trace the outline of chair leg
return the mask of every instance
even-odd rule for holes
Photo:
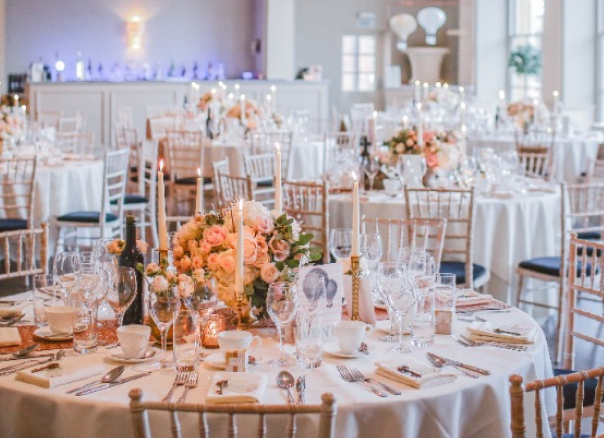
[[[522,293],[523,295],[524,281],[524,276],[520,274],[518,274],[519,278],[518,279],[518,287],[516,297],[516,307],[519,307],[520,301],[523,298]]]

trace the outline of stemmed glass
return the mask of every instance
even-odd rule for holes
[[[365,174],[369,179],[370,184],[369,188],[370,192],[374,190],[374,182],[376,177],[379,172],[380,168],[380,164],[378,156],[370,156],[364,165],[364,170]]]
[[[62,289],[65,297],[67,296],[69,291],[76,283],[77,275],[81,268],[81,262],[79,254],[75,252],[62,252],[55,256],[53,273],[58,277],[58,282]]]
[[[412,325],[405,318],[414,308],[416,304],[416,296],[409,277],[405,271],[405,264],[398,262],[383,262],[378,265],[377,272],[377,285],[378,292],[394,315],[398,320],[398,346],[390,350],[394,353],[407,353],[412,351],[412,346],[405,343],[404,336],[404,329]]]
[[[133,268],[125,267],[116,267],[110,271],[110,281],[107,294],[105,298],[107,302],[111,307],[117,316],[117,323],[118,327],[122,326],[124,314],[134,300],[137,294],[136,273]]]
[[[149,292],[147,301],[149,313],[160,331],[161,339],[161,346],[164,358],[160,361],[152,365],[153,369],[168,369],[172,368],[172,362],[166,359],[167,343],[167,334],[173,322],[174,312],[178,311],[180,307],[180,299],[178,293],[177,288],[170,288],[157,293]]]
[[[361,255],[365,261],[366,261],[369,273],[373,272],[380,261],[383,252],[381,236],[377,233],[365,233],[361,235],[360,248]]]
[[[352,229],[348,228],[333,228],[330,233],[330,247],[331,253],[336,260],[337,261],[345,259],[350,257],[352,249]]]
[[[206,278],[202,281],[198,281],[196,285],[195,292],[182,301],[187,309],[196,310],[199,315],[199,325],[200,333],[204,333],[206,324],[218,303],[218,298],[217,283],[215,278]],[[205,352],[203,350],[203,345],[200,341],[201,356],[205,356]]]
[[[280,358],[269,361],[269,365],[275,367],[290,367],[296,364],[294,358],[286,356],[284,350],[284,342],[283,326],[291,322],[296,314],[298,306],[296,298],[296,288],[294,284],[280,282],[269,284],[266,302],[267,310],[270,317],[277,327],[279,333],[280,347]]]

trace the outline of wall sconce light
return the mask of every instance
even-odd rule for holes
[[[128,47],[132,49],[139,49],[142,47],[144,32],[144,23],[140,16],[135,16],[126,22],[126,38]]]
[[[401,51],[407,50],[407,42],[408,36],[414,32],[417,28],[417,23],[415,19],[412,15],[406,14],[399,14],[392,17],[391,18],[389,23],[392,30],[396,33],[399,38],[397,45],[397,49]]]
[[[429,45],[436,45],[437,40],[436,35],[441,26],[445,24],[447,18],[446,14],[442,9],[435,7],[428,7],[419,11],[417,15],[417,20],[424,29],[426,33],[426,43]]]

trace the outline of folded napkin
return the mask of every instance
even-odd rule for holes
[[[467,307],[479,305],[490,304],[493,298],[492,295],[482,294],[470,289],[466,289],[461,291],[456,297],[455,304],[457,308]]]
[[[16,327],[7,327],[3,328],[0,328],[0,347],[14,346],[18,346],[22,343],[20,334]]]
[[[503,342],[511,344],[530,344],[534,343],[537,332],[537,328],[535,326],[523,324],[497,324],[489,322],[474,321],[467,328],[469,334],[469,338],[476,341],[490,341]]]
[[[23,312],[21,310],[14,307],[10,307],[12,308],[4,309],[0,309],[0,319],[12,319],[21,316]]]
[[[397,358],[376,362],[375,364],[377,368],[376,373],[391,379],[418,389],[436,386],[451,382],[457,379],[456,375],[452,373],[443,372],[439,369],[434,368],[428,365],[410,358]],[[406,366],[412,371],[423,376],[420,378],[405,372],[399,372],[398,368],[402,366]]]
[[[91,365],[82,367],[80,363],[80,365],[64,363],[62,362],[59,368],[32,373],[30,369],[16,372],[16,379],[28,383],[47,388],[51,388],[62,385],[81,380],[104,373],[106,369],[102,364]]]
[[[257,374],[237,372],[221,372],[215,373],[209,387],[206,402],[212,404],[227,404],[236,403],[240,404],[249,403],[261,403],[263,395],[266,389],[267,381],[266,375],[262,374]],[[217,384],[220,380],[229,382],[222,388],[222,394],[216,394],[219,387]]]

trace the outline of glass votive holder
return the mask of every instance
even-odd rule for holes
[[[226,329],[226,320],[225,315],[221,314],[211,314],[208,319],[205,325],[202,329],[203,330],[201,338],[202,346],[206,348],[219,348],[218,341],[218,334]]]

